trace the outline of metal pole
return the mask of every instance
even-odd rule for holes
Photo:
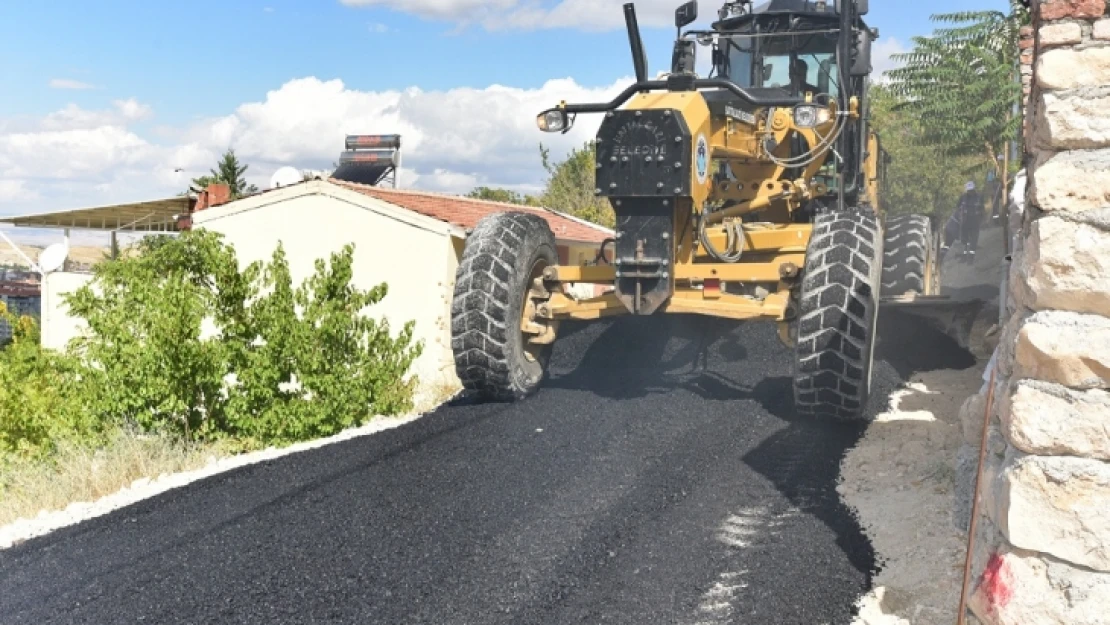
[[[974,483],[972,497],[971,518],[970,518],[960,599],[958,609],[957,624],[962,625],[966,624],[969,585],[972,565],[980,502],[980,484],[987,451],[990,424],[993,407],[997,368],[997,363],[991,372],[986,405],[983,422],[979,453],[979,459]]]
[[[848,96],[851,79],[850,73],[851,67],[851,43],[849,39],[853,33],[855,4],[853,0],[840,0],[840,31],[838,45],[839,95],[841,102],[838,108],[842,114],[848,111],[850,99]],[[838,142],[841,164],[838,179],[838,210],[845,210],[845,187],[848,181],[846,174],[849,167],[848,159],[850,155],[849,132],[843,132]]]

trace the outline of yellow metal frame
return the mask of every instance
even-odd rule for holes
[[[674,266],[675,292],[659,312],[677,314],[697,314],[741,320],[763,320],[788,321],[791,313],[789,304],[790,292],[805,263],[805,250],[812,232],[810,224],[759,224],[745,229],[744,258],[738,263],[705,262],[709,257],[703,249],[680,248],[679,261]],[[538,304],[534,309],[536,319],[550,323],[565,319],[586,320],[628,314],[627,309],[613,293],[579,301],[561,293],[560,285],[580,283],[610,285],[615,282],[620,267],[611,265],[573,266],[547,266],[531,292]],[[770,293],[763,300],[722,292],[720,283],[763,284]],[[717,249],[725,247],[725,228],[717,227],[708,230],[708,236]],[[545,336],[538,327],[532,327],[532,335]]]
[[[701,289],[686,288],[677,288],[672,297],[659,311],[665,314],[693,314],[741,320],[751,320],[788,321],[788,295],[783,291],[772,293],[762,300]],[[549,321],[576,320],[595,320],[606,317],[627,315],[628,311],[620,300],[612,293],[584,300],[576,300],[561,293],[554,293],[546,303],[538,307],[536,318]]]

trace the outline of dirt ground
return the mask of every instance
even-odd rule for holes
[[[68,260],[78,265],[94,265],[102,260],[109,249],[90,246],[74,246],[69,249]],[[0,242],[0,265],[28,267],[27,260],[5,243]],[[37,261],[44,248],[39,246],[19,244],[22,252],[31,259]]]
[[[857,514],[875,549],[880,569],[874,581],[875,590],[861,599],[857,625],[949,625],[956,622],[965,553],[965,535],[956,529],[953,520],[956,457],[961,441],[958,413],[962,403],[984,385],[983,374],[995,346],[987,331],[998,321],[997,290],[1002,275],[1003,231],[996,228],[983,230],[977,262],[965,265],[949,257],[943,270],[945,290],[955,297],[975,296],[988,300],[973,329],[971,349],[974,365],[965,368],[924,371],[913,375],[909,382],[890,396],[888,409],[877,416],[858,446],[849,452],[842,465],[841,496]]]

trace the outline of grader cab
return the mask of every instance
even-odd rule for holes
[[[795,355],[794,395],[797,412],[839,419],[861,419],[868,399],[878,314],[881,301],[927,302],[939,292],[938,245],[930,219],[917,215],[887,218],[883,190],[887,157],[868,121],[868,94],[872,43],[879,34],[864,23],[869,0],[771,0],[758,6],[744,0],[725,2],[710,30],[681,30],[697,20],[698,2],[688,2],[676,10],[677,37],[670,74],[650,80],[633,3],[624,6],[637,81],[609,103],[563,103],[538,115],[538,127],[545,132],[567,132],[580,114],[603,115],[596,139],[596,195],[608,199],[617,215],[611,260],[588,266],[559,266],[554,239],[544,219],[521,211],[492,215],[479,224],[468,239],[458,273],[452,309],[452,340],[457,372],[465,387],[493,400],[523,400],[540,386],[560,321],[597,319],[617,315],[689,314],[778,323],[779,336]],[[613,285],[609,294],[588,299],[573,299],[563,287],[577,283]],[[699,47],[712,54],[712,71],[704,78],[694,72]]]

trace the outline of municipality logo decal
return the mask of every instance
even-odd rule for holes
[[[705,183],[707,178],[709,161],[707,140],[703,135],[699,135],[697,142],[696,153],[696,169],[699,182]]]

